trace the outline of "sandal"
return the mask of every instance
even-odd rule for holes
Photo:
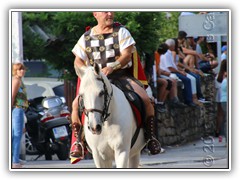
[[[77,141],[73,143],[71,148],[70,157],[71,158],[75,158],[84,159],[84,148],[82,144],[79,142]]]
[[[12,168],[16,169],[17,168],[22,168],[22,165],[19,163],[13,163],[12,166]]]

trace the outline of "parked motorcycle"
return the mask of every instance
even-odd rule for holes
[[[71,134],[70,125],[70,113],[67,106],[65,104],[65,98],[56,96],[49,97],[39,97],[29,100],[29,107],[25,113],[27,119],[26,128],[26,154],[36,154],[40,155],[35,159],[37,159],[43,155],[45,155],[46,160],[52,160],[52,155],[56,154],[59,160],[64,160],[68,159],[69,155],[70,143]]]

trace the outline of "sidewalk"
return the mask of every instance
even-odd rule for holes
[[[141,159],[141,163],[144,168],[192,168],[228,168],[228,157],[229,159],[228,149],[225,143],[225,139],[220,143],[218,142],[218,138],[208,139],[203,139],[196,141],[187,143],[183,145],[171,146],[164,147],[166,151],[165,153],[154,156],[142,155]]]
[[[230,163],[228,159],[229,158],[228,149],[225,144],[225,139],[220,143],[218,142],[218,138],[211,138],[213,139],[207,138],[209,139],[202,139],[192,142],[177,146],[168,146],[163,148],[167,151],[161,154],[150,156],[146,153],[142,154],[140,162],[140,168],[149,169],[147,168],[154,169],[180,169],[184,168],[189,169],[199,169],[208,168],[212,169],[217,168],[224,169],[228,169]],[[59,169],[57,168],[66,169],[78,169],[95,168],[93,160],[82,160],[76,164],[71,165],[69,160],[65,161],[60,161],[54,157],[52,161],[45,161],[43,157],[36,161],[32,161],[33,157],[31,156],[27,156],[27,161],[23,168],[28,168],[32,169],[39,168],[43,170],[45,169]]]

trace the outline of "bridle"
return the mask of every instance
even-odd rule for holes
[[[103,109],[101,110],[93,108],[87,109],[86,109],[84,105],[83,97],[84,96],[80,95],[78,101],[79,101],[80,109],[80,114],[82,114],[82,111],[88,118],[89,113],[91,113],[96,112],[101,114],[102,124],[105,120],[106,121],[110,114],[108,111],[112,96],[113,96],[113,87],[110,94],[108,94],[107,86],[106,85],[102,77],[100,77],[96,79],[100,81],[103,83],[103,89],[104,87],[103,92],[104,100]]]

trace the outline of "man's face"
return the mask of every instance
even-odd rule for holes
[[[178,39],[179,46],[180,45],[182,45],[185,41],[185,39],[183,37],[182,39]]]
[[[175,45],[171,45],[169,48],[169,50],[174,51],[175,49]]]
[[[113,24],[114,14],[114,12],[94,12],[93,14],[96,19],[97,20],[99,24],[109,26]]]

